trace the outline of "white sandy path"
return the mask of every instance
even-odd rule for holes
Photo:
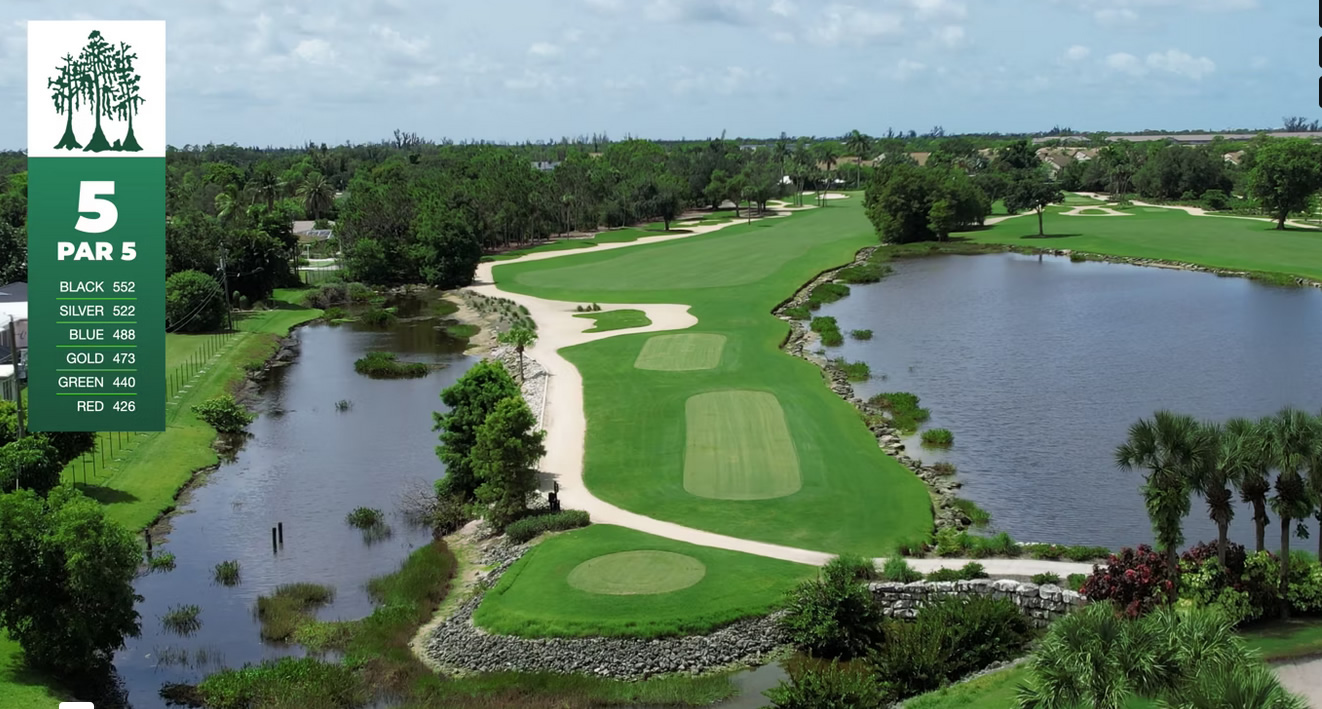
[[[1276,220],[1266,217],[1261,217],[1238,215],[1227,215],[1211,212],[1201,207],[1182,205],[1165,205],[1153,204],[1140,201],[1131,201],[1133,205],[1139,207],[1179,210],[1195,216],[1256,221],[1275,224]],[[1097,193],[1083,192],[1076,192],[1078,195],[1107,202],[1107,207],[1114,207],[1117,203],[1108,200],[1106,196]],[[1300,229],[1316,230],[1322,227],[1292,220],[1288,220],[1284,223],[1288,226]],[[1088,216],[1086,215],[1073,215],[1077,216]]]
[[[1061,212],[1059,216],[1100,217],[1111,217],[1115,216],[1122,217],[1133,216],[1132,214],[1119,211],[1106,206],[1092,206],[1084,205],[1075,207],[1067,211]],[[1083,214],[1082,210],[1090,210],[1103,212],[1100,214]]]
[[[1322,709],[1322,658],[1313,658],[1274,664],[1273,668],[1285,688],[1305,698],[1310,706]]]
[[[542,252],[504,261],[480,263],[471,290],[485,296],[505,298],[525,307],[538,326],[538,339],[527,353],[548,371],[546,396],[547,406],[543,420],[547,452],[539,467],[558,481],[560,498],[565,507],[587,511],[594,522],[621,526],[679,541],[819,566],[831,558],[831,554],[722,535],[644,516],[600,500],[587,489],[582,478],[586,428],[582,379],[576,367],[558,353],[563,348],[625,334],[686,329],[698,324],[688,305],[609,303],[609,309],[636,309],[645,312],[652,323],[648,326],[597,333],[584,333],[596,324],[589,318],[574,318],[576,303],[543,299],[501,290],[493,281],[494,266],[625,248],[680,239],[712,232],[739,222],[692,227],[690,233],[641,238],[633,242],[604,244],[586,249]],[[1047,571],[1062,575],[1092,572],[1089,564],[1022,559],[979,559],[991,575],[1026,576]],[[969,562],[965,559],[912,559],[909,564],[924,573],[941,568],[957,568]],[[834,200],[848,195],[827,195]]]

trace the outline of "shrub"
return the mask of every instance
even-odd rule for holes
[[[970,500],[962,498],[955,498],[951,500],[952,506],[961,512],[976,526],[985,526],[991,522],[991,515],[985,510],[981,508],[974,502]]]
[[[1279,611],[1278,561],[1276,556],[1267,552],[1248,554],[1242,545],[1231,542],[1227,546],[1226,565],[1219,564],[1216,543],[1201,543],[1192,547],[1181,556],[1180,565],[1181,576],[1179,593],[1182,601],[1196,607],[1216,606],[1237,624],[1254,620]]]
[[[881,679],[893,686],[899,698],[935,689],[950,681],[981,669],[992,663],[1008,660],[1019,655],[1032,636],[1031,628],[1015,604],[1007,599],[974,597],[966,599],[952,598],[940,600],[921,609],[913,622],[888,619],[883,625],[883,640],[869,657]]]
[[[1048,572],[1031,575],[1030,581],[1035,584],[1044,585],[1060,585],[1061,577],[1057,574]]]
[[[786,308],[783,313],[794,320],[809,320],[812,316],[808,308],[801,306],[796,306],[794,307]]]
[[[446,333],[450,336],[457,339],[470,339],[478,334],[481,328],[479,326],[470,324],[458,324],[446,328]]]
[[[436,497],[436,503],[431,512],[431,525],[434,537],[439,538],[457,531],[469,522],[472,518],[469,507],[461,495],[451,494],[444,494]],[[507,535],[509,531],[507,527]]]
[[[935,447],[950,447],[953,443],[953,435],[948,429],[942,428],[923,430],[921,437],[921,441],[923,445]]]
[[[904,583],[912,583],[923,579],[923,574],[912,568],[902,556],[896,554],[886,559],[881,574],[885,580]]]
[[[1110,549],[1106,547],[1092,546],[1068,546],[1063,549],[1062,556],[1067,559],[1078,562],[1086,562],[1095,560],[1108,558],[1111,553]]]
[[[942,557],[957,557],[970,550],[975,543],[970,536],[966,533],[950,527],[939,529],[936,535],[935,553]]]
[[[355,372],[374,378],[384,379],[399,378],[415,378],[427,376],[431,369],[425,363],[413,362],[398,362],[396,354],[387,352],[369,352],[363,357],[355,361]]]
[[[196,270],[184,270],[171,275],[166,281],[166,324],[169,331],[187,333],[208,332],[218,330],[224,322],[228,305],[220,286],[212,276]]]
[[[827,282],[819,285],[813,289],[809,295],[808,302],[811,304],[815,303],[820,304],[829,304],[840,300],[850,294],[850,290],[848,286],[841,284],[831,282]]]
[[[1081,590],[1088,577],[1084,574],[1078,573],[1074,573],[1067,576],[1066,581],[1066,587],[1070,590],[1077,592]]]
[[[851,331],[851,335],[855,340],[866,341],[873,339],[873,331],[869,329],[856,329]]]
[[[839,330],[829,330],[821,333],[821,338],[823,345],[831,347],[839,346],[843,344],[844,340],[843,336]]]
[[[1081,593],[1092,600],[1108,600],[1114,602],[1131,618],[1141,616],[1158,607],[1171,604],[1175,598],[1175,583],[1168,575],[1168,570],[1163,556],[1147,545],[1140,545],[1137,549],[1125,548],[1118,554],[1110,555],[1105,566],[1094,566],[1094,572],[1083,585]]]
[[[894,271],[890,266],[869,261],[861,264],[842,269],[838,274],[838,279],[851,284],[862,284],[875,283]]]
[[[1032,558],[1042,560],[1059,560],[1064,553],[1065,547],[1054,544],[1043,544],[1037,543],[1024,545],[1023,550]]]
[[[842,358],[838,358],[830,362],[834,367],[846,375],[849,381],[859,382],[868,380],[871,376],[869,364],[862,362],[850,362]]]
[[[150,557],[148,560],[148,568],[152,571],[169,571],[174,569],[176,565],[176,559],[174,554],[170,552],[164,552]]]
[[[1226,208],[1229,202],[1229,198],[1223,190],[1217,189],[1209,189],[1204,192],[1201,197],[1201,201],[1206,208],[1210,210],[1222,210]]]
[[[1291,608],[1298,613],[1314,614],[1322,610],[1322,564],[1307,554],[1297,551],[1291,553],[1290,568],[1290,583],[1287,598]]]
[[[820,578],[806,581],[788,594],[786,612],[779,622],[795,646],[817,657],[832,659],[852,659],[863,655],[881,638],[881,625],[884,615],[865,584],[842,573],[823,573]]]
[[[878,681],[871,670],[864,664],[854,665],[832,661],[828,663],[808,660],[791,669],[789,678],[764,693],[773,709],[823,709],[859,707],[881,707],[889,705],[893,698],[887,685]]]
[[[359,315],[359,321],[367,325],[374,327],[384,327],[393,322],[396,318],[395,314],[389,310],[378,307],[373,307],[366,310]]]
[[[277,587],[271,596],[259,596],[257,603],[257,613],[261,626],[260,634],[262,639],[269,642],[282,642],[290,640],[299,627],[312,621],[312,610],[333,600],[334,591],[331,587],[308,583],[296,583]]]
[[[560,531],[584,527],[590,524],[590,516],[586,511],[576,510],[563,510],[556,513],[539,514],[523,518],[510,523],[505,530],[505,534],[510,542],[517,544],[526,542],[544,533],[555,531]]]
[[[837,577],[857,581],[866,581],[875,580],[878,576],[874,562],[860,555],[852,554],[842,554],[831,559],[822,567],[823,576]]]
[[[203,421],[222,433],[235,433],[243,431],[256,417],[241,406],[232,395],[226,394],[209,399],[192,406],[192,411]]]
[[[350,525],[360,529],[366,529],[372,527],[381,525],[384,520],[384,513],[379,509],[364,507],[360,506],[351,511],[346,518],[346,522]]]
[[[346,318],[346,312],[341,306],[332,306],[331,307],[324,309],[323,317],[328,321],[332,321],[341,320]]]
[[[348,709],[361,706],[370,700],[370,695],[358,673],[349,664],[324,662],[310,657],[298,658],[286,657],[276,660],[266,660],[259,665],[225,670],[207,677],[197,687],[205,706],[215,709],[251,709],[255,707],[317,707],[321,709]]]
[[[954,464],[944,461],[940,461],[930,466],[931,470],[938,475],[945,476],[952,476],[956,474],[957,468]]]
[[[869,404],[889,413],[891,422],[896,428],[905,433],[911,433],[917,429],[920,424],[928,420],[930,413],[927,409],[919,407],[919,399],[916,395],[906,392],[891,392],[875,395],[868,400]]]
[[[971,562],[958,569],[942,568],[927,574],[925,578],[929,581],[954,581],[980,579],[989,577],[984,566],[976,562]]]
[[[238,560],[231,560],[219,563],[214,568],[213,577],[216,583],[226,586],[233,586],[238,584],[240,580],[240,566]]]
[[[166,613],[160,617],[162,625],[167,631],[186,637],[191,635],[201,628],[200,609],[197,605],[189,605],[179,605],[170,607]]]

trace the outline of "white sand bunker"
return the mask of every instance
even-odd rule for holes
[[[1133,216],[1131,214],[1115,210],[1108,206],[1086,206],[1077,206],[1067,211],[1059,213],[1062,216],[1081,216],[1085,217],[1094,216],[1102,217],[1121,216]]]

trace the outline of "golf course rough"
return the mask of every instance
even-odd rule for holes
[[[656,335],[648,339],[636,358],[634,365],[637,369],[661,371],[695,371],[713,369],[719,365],[726,340],[724,335],[708,333],[684,333],[682,334]]]
[[[802,484],[797,456],[781,405],[774,394],[758,391],[734,390],[703,393],[692,396],[686,402],[686,454],[684,468],[684,487],[690,494],[711,499],[736,500],[762,500],[788,496],[798,491]]]
[[[591,593],[609,595],[649,595],[669,593],[696,585],[706,574],[706,566],[700,561],[685,554],[656,550],[640,550],[612,553],[590,559],[579,564],[568,574],[567,581],[571,587]]]

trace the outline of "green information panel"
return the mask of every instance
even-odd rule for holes
[[[165,426],[165,291],[164,22],[29,22],[28,37],[29,212],[28,217],[29,321],[28,383],[29,427],[35,431],[162,431]]]

